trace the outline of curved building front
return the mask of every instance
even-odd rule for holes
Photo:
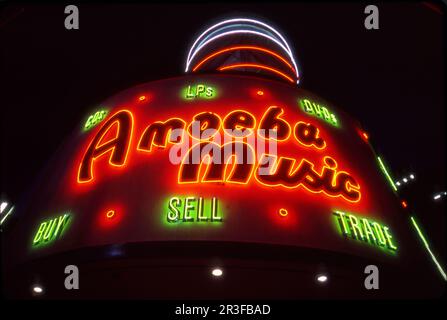
[[[436,275],[412,229],[409,215],[402,207],[388,179],[384,162],[374,152],[360,124],[336,105],[298,86],[300,74],[289,45],[278,31],[263,23],[248,19],[232,19],[213,26],[198,37],[189,51],[184,76],[146,83],[111,96],[88,114],[53,158],[28,196],[18,207],[15,223],[5,230],[5,275],[7,294],[14,297],[29,297],[32,285],[39,284],[45,288],[45,298],[336,298],[369,296],[364,284],[366,265],[379,266],[382,286],[378,297],[409,297],[430,296],[424,285]],[[80,290],[65,290],[63,269],[68,265],[76,265],[80,272]],[[401,289],[410,278],[420,285],[417,291]]]

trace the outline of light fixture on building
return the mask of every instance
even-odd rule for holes
[[[221,268],[214,268],[211,273],[213,273],[211,274],[215,277],[221,277],[223,274],[223,272]]]
[[[446,196],[447,194],[447,192],[438,192],[440,193],[436,193],[433,197],[434,200],[438,200]]]
[[[318,274],[316,278],[317,281],[321,283],[324,283],[328,281],[328,276],[324,274]]]
[[[398,186],[398,187],[411,182],[413,180],[415,180],[415,174],[413,173],[409,174],[408,176],[404,176],[401,180],[395,182],[395,185]]]
[[[32,291],[33,295],[37,296],[38,295],[42,295],[44,293],[44,289],[41,285],[37,284],[36,284],[32,286]]]

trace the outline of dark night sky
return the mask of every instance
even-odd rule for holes
[[[112,94],[141,83],[182,74],[187,48],[199,31],[218,19],[245,15],[262,18],[278,27],[293,46],[302,74],[301,86],[321,96],[344,109],[360,121],[370,134],[376,151],[382,154],[395,175],[411,170],[424,179],[428,193],[445,187],[445,130],[443,45],[442,40],[443,14],[423,4],[380,4],[380,30],[369,31],[364,28],[364,4],[265,4],[250,3],[245,5],[140,5],[136,6],[80,4],[80,30],[64,30],[64,5],[36,6],[18,5],[5,8],[1,16],[0,25],[2,72],[1,96],[2,162],[2,193],[12,200],[17,200],[63,141],[85,117],[86,112]]]

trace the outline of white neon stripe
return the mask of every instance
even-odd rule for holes
[[[265,24],[257,20],[242,18],[235,18],[233,19],[225,20],[214,25],[209,28],[202,33],[195,41],[191,47],[188,53],[187,59],[187,63],[186,70],[188,67],[188,63],[190,59],[191,54],[193,50],[196,45],[202,38],[206,34],[210,31],[224,24],[235,22],[250,22],[264,26],[278,35],[285,45],[289,50],[290,52],[290,49],[287,43],[278,31],[268,25]]]
[[[232,30],[234,31],[230,31],[220,34],[219,34],[208,40],[201,45],[196,49],[188,62],[186,71],[187,73],[190,63],[203,47],[204,47],[211,42],[217,39],[228,35],[242,33],[254,34],[267,38],[272,41],[279,45],[289,56],[294,64],[294,67],[296,71],[296,75],[298,79],[299,78],[298,71],[296,66],[293,60],[293,58],[289,52],[280,42],[273,38],[265,34],[259,32],[248,30]]]
[[[270,26],[264,23],[257,20],[252,19],[240,18],[225,20],[214,25],[209,28],[202,33],[195,41],[191,47],[188,53],[185,71],[187,73],[191,60],[190,58],[195,47],[199,41],[203,38],[205,34],[221,25],[234,22],[248,22],[260,25],[272,31],[281,39],[287,50],[297,73],[298,78],[297,83],[299,83],[299,72],[291,50],[286,40],[277,30]]]
[[[2,225],[6,218],[11,214],[13,209],[14,209],[14,207],[13,205],[10,209],[4,216],[1,220],[0,223],[0,225]]]
[[[0,213],[2,213],[8,204],[7,202],[2,202],[0,206]]]
[[[245,23],[239,23],[237,24],[232,24],[224,26],[222,26],[210,32],[205,36],[203,38],[196,46],[200,46],[201,44],[217,34],[219,34],[228,31],[239,29],[256,31],[270,36],[280,41],[280,39],[276,37],[273,33],[266,29],[261,27]]]

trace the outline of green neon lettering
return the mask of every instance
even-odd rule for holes
[[[363,225],[363,229],[364,229],[367,240],[375,244],[376,242],[377,241],[373,231],[368,220],[364,218],[362,219]]]
[[[43,240],[46,241],[50,240],[54,234],[53,233],[55,227],[57,222],[57,218],[55,218],[48,223],[43,236]]]
[[[181,207],[181,200],[177,197],[172,197],[169,201],[168,207],[169,209],[167,216],[168,223],[169,222],[175,222],[179,220],[180,212],[179,207]]]
[[[33,246],[39,246],[45,243],[49,243],[60,237],[66,228],[71,215],[65,214],[55,218],[47,220],[41,223],[34,237],[33,242]]]
[[[194,208],[195,210],[194,203],[196,199],[193,197],[187,197],[185,201],[183,217],[183,221],[186,222],[190,222],[194,221],[194,219],[191,215],[191,212]]]
[[[346,235],[355,240],[364,242],[375,246],[378,248],[384,249],[393,254],[397,251],[397,247],[393,241],[391,233],[388,227],[366,218],[360,217],[356,217],[355,215],[338,211],[334,211],[334,214],[339,217],[340,230],[342,235]],[[349,234],[346,225],[343,225],[342,218],[346,218],[351,230]]]
[[[198,202],[198,207],[197,212],[198,210],[198,216],[197,220],[200,221],[208,221],[208,217],[207,217],[203,215],[204,211],[203,202],[203,198],[201,197],[199,197]]]
[[[197,87],[196,94],[196,96],[201,96],[201,94],[205,92],[205,86],[201,84],[200,83]]]
[[[382,227],[376,222],[373,223],[373,224],[376,235],[376,237],[378,240],[378,245],[381,246],[385,246],[386,242],[386,240],[382,230]]]
[[[206,99],[210,99],[215,97],[216,95],[216,89],[213,87],[209,86],[205,84],[199,84],[195,85],[189,85],[183,88],[181,92],[182,92],[182,97],[188,100],[200,98]]]
[[[383,227],[384,232],[386,240],[388,244],[388,248],[390,248],[392,250],[397,250],[397,247],[393,244],[392,239],[392,237],[389,232],[389,228],[385,226],[386,227]]]
[[[348,225],[347,224],[345,220],[346,219],[345,214],[345,213],[339,211],[335,211],[334,214],[338,216],[339,216],[339,223],[342,227],[342,234],[344,235],[348,235],[349,233]]]
[[[212,97],[213,95],[213,91],[214,91],[212,87],[207,87],[206,90],[206,96],[208,97]]]
[[[218,215],[218,207],[217,198],[213,197],[212,200],[212,207],[211,212],[212,210],[212,215],[211,220],[214,221],[222,221],[222,217]]]
[[[355,239],[359,239],[359,234],[362,241],[364,238],[364,236],[360,226],[358,220],[355,216],[351,215],[348,215],[350,224],[351,226],[351,230],[353,231]]]
[[[40,225],[38,230],[34,237],[33,244],[38,244],[41,240],[42,236],[46,226],[46,222],[42,222]]]
[[[308,113],[308,114],[319,118],[334,126],[338,127],[338,122],[336,117],[335,114],[331,113],[329,109],[325,106],[321,106],[317,103],[313,102],[308,99],[300,99],[300,104],[304,112]]]
[[[56,218],[57,220],[57,224],[56,228],[54,232],[54,237],[58,237],[62,232],[65,225],[68,220],[69,215],[67,214],[63,214],[65,215],[58,217],[60,218]]]
[[[223,220],[223,213],[218,204],[218,199],[214,197],[207,199],[202,197],[186,196],[173,196],[166,199],[163,203],[164,207],[162,211],[163,213],[163,219],[162,221],[165,226],[177,226],[182,225],[186,227],[189,226],[196,226],[198,225],[203,226],[220,225]],[[174,224],[173,222],[179,222]]]

